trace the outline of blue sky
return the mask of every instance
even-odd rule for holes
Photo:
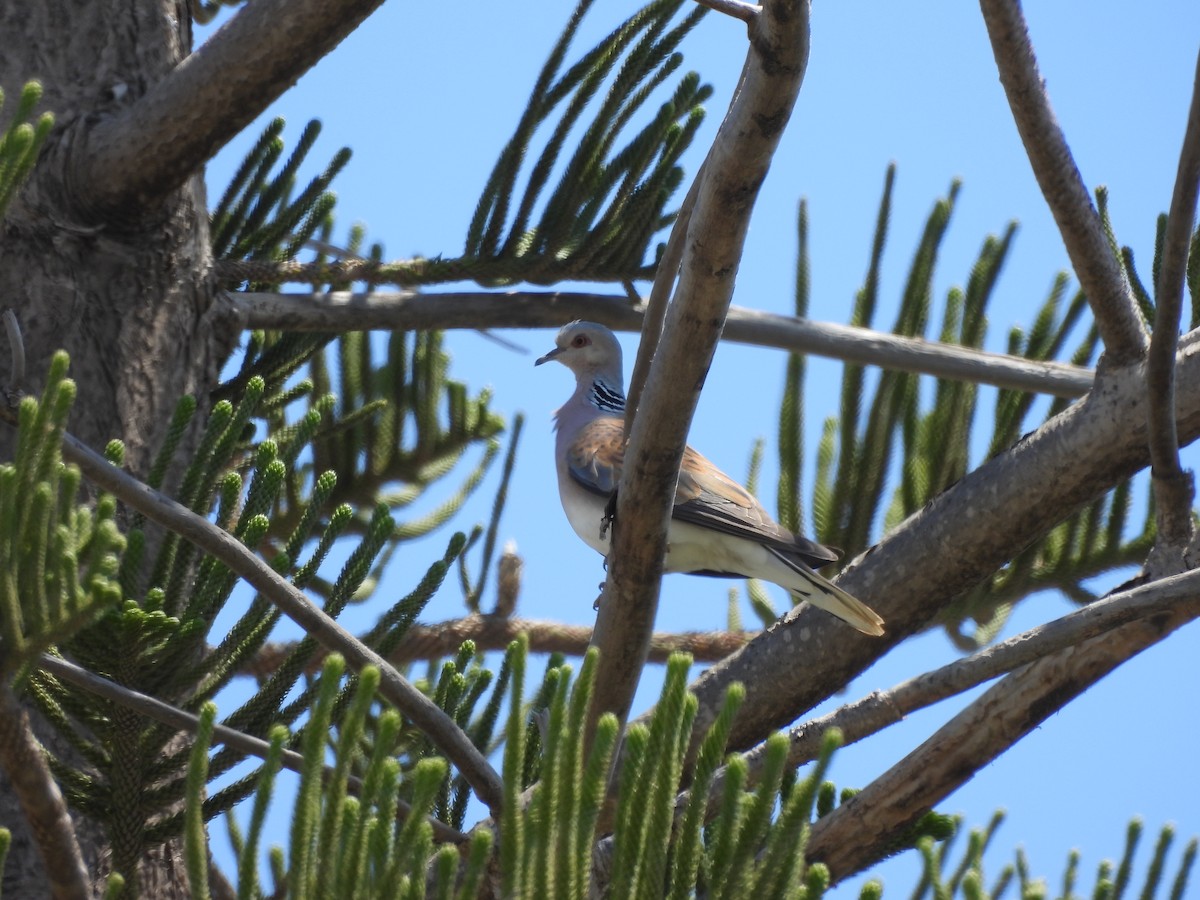
[[[791,312],[796,247],[794,221],[800,196],[809,203],[813,319],[845,322],[863,278],[886,166],[895,161],[898,171],[881,291],[880,326],[889,325],[925,218],[956,177],[963,185],[939,261],[934,299],[965,282],[984,238],[1018,220],[1019,231],[990,308],[989,349],[1002,350],[1010,326],[1028,324],[1068,259],[1026,160],[1000,87],[979,10],[963,3],[818,3],[813,15],[812,53],[800,101],[757,205],[733,303],[779,313]],[[291,141],[310,117],[325,124],[311,170],[345,144],[355,156],[337,181],[339,234],[361,221],[390,258],[459,254],[480,188],[521,111],[538,69],[568,14],[568,4],[516,6],[463,0],[455,5],[387,3],[267,113],[286,117]],[[1080,848],[1085,891],[1101,858],[1119,855],[1128,816],[1140,813],[1151,831],[1172,820],[1180,834],[1171,861],[1200,829],[1200,781],[1193,758],[1200,734],[1193,708],[1176,700],[1200,675],[1200,633],[1195,623],[1118,671],[1048,722],[940,806],[981,826],[1001,804],[1010,813],[987,858],[993,876],[1023,843],[1034,871],[1058,885],[1068,849]],[[1200,4],[1180,0],[1140,5],[1062,0],[1027,9],[1044,79],[1087,186],[1108,186],[1114,229],[1148,272],[1156,217],[1169,203],[1200,36]],[[496,409],[528,416],[501,538],[515,540],[526,562],[520,615],[589,624],[601,561],[571,534],[558,503],[552,469],[550,415],[571,390],[566,369],[531,365],[553,343],[553,331],[513,330],[502,335],[531,351],[523,357],[467,331],[448,334],[453,376],[475,387],[493,385]],[[763,501],[773,503],[775,423],[786,357],[780,352],[722,345],[706,384],[689,441],[731,474],[744,475],[753,440],[767,440]],[[714,134],[745,57],[744,27],[711,14],[684,43],[685,64],[716,88],[688,170]],[[835,758],[832,776],[840,785],[863,785],[926,738],[962,704],[961,699],[928,710]],[[659,629],[719,629],[726,619],[725,584],[673,575],[665,581]],[[936,632],[908,642],[859,678],[843,700],[885,687],[956,657],[947,638]],[[835,410],[840,366],[813,359],[807,383],[808,469],[811,473],[815,428]],[[448,532],[398,552],[383,598],[405,593],[443,545]],[[208,167],[209,200],[214,202],[260,129],[258,122]],[[1007,636],[1070,610],[1065,599],[1046,593],[1026,600],[1004,632]],[[587,47],[637,7],[625,1],[599,3],[587,18],[576,47]],[[878,867],[890,897],[908,893],[916,863],[903,857]],[[496,481],[493,476],[453,526],[464,530],[487,517]],[[448,584],[424,614],[428,622],[454,617],[463,610],[456,588]],[[638,699],[643,708],[657,692],[657,673],[650,671]],[[625,336],[627,372],[637,345]],[[1188,448],[1184,465],[1196,467],[1196,452]]]

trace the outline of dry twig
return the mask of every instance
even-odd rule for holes
[[[761,7],[741,0],[696,0],[699,4],[722,14],[736,18],[752,26],[754,20],[761,12]]]
[[[456,653],[464,641],[471,640],[479,651],[498,651],[504,649],[521,634],[527,635],[530,653],[562,653],[569,656],[583,656],[592,637],[592,627],[566,625],[562,623],[491,615],[469,615],[462,618],[429,625],[413,624],[387,659],[396,666],[448,657]],[[755,636],[758,632],[695,632],[673,633],[656,632],[652,636],[648,662],[665,663],[673,652],[690,653],[697,662],[714,662],[729,655]],[[258,678],[268,677],[295,647],[292,643],[266,644],[241,673]],[[323,656],[317,653],[309,664],[309,671],[318,672]]]

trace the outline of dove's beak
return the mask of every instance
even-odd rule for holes
[[[535,361],[535,366],[554,360],[562,353],[562,348],[557,348],[550,351]]]

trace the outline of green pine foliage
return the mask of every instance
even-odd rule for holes
[[[860,365],[844,366],[839,416],[827,418],[817,451],[811,497],[813,531],[821,542],[842,548],[849,559],[917,511],[986,458],[1001,452],[1068,404],[1062,398],[1038,405],[1035,395],[1011,389],[997,389],[993,416],[981,416],[978,385],[942,379],[924,393],[917,374],[886,370],[869,380]],[[1141,563],[1154,541],[1154,519],[1148,501],[1133,528],[1129,527],[1134,483],[1128,480],[1073,515],[944,612],[943,625],[957,645],[968,651],[988,642],[1000,630],[1015,602],[1040,589],[1058,589],[1080,605],[1095,599],[1085,581],[1117,568]],[[934,316],[933,283],[939,251],[951,219],[959,186],[956,182],[928,215],[890,331],[897,335],[935,339],[943,343],[979,349],[987,335],[987,308],[1017,228],[1011,223],[1000,237],[987,236],[962,288],[951,288],[945,300],[936,334],[928,333]],[[1065,360],[1080,366],[1092,363],[1099,348],[1095,327],[1085,328],[1086,298],[1079,290],[1067,301],[1068,276],[1059,274],[1030,328],[1010,331],[1007,353],[1034,361]],[[785,376],[778,431],[778,501],[780,520],[803,531],[801,430],[803,422],[804,362],[792,355]],[[887,171],[865,283],[857,294],[850,324],[872,328],[879,301],[879,274],[887,235],[895,173],[894,165]],[[809,270],[806,209],[801,206],[795,307],[799,316],[807,309]],[[775,616],[760,586],[748,587],[752,606],[766,622]],[[1127,249],[1122,254],[1131,283],[1141,284]],[[1152,322],[1152,302],[1142,289],[1143,314]]]
[[[489,860],[496,859],[503,897],[586,898],[598,873],[607,873],[609,897],[749,896],[817,898],[828,888],[829,875],[822,865],[805,866],[802,849],[819,795],[834,792],[823,778],[840,737],[831,732],[811,773],[802,778],[785,771],[786,739],[772,737],[766,772],[751,786],[741,756],[721,757],[743,693],[739,685],[729,691],[722,712],[704,736],[692,791],[683,794],[682,767],[697,703],[685,688],[690,658],[680,653],[669,661],[663,694],[649,725],[630,728],[624,745],[627,761],[615,799],[607,796],[609,766],[617,742],[617,721],[610,715],[601,718],[588,745],[584,729],[596,668],[595,650],[585,656],[577,678],[566,664],[548,668],[539,694],[547,705],[523,703],[527,649],[523,638],[510,646],[504,660],[510,676],[492,695],[507,695],[508,709],[504,755],[505,807],[500,825],[486,821],[452,840],[437,836],[429,817],[436,817],[448,776],[446,763],[430,751],[409,767],[389,752],[401,727],[395,712],[384,712],[371,726],[377,673],[368,668],[346,683],[342,660],[334,654],[325,661],[302,746],[301,784],[295,798],[286,866],[274,873],[274,897],[474,897]],[[247,831],[231,827],[239,864],[239,897],[263,897],[258,864],[265,813],[285,745],[298,742],[277,726],[260,772]],[[190,758],[187,847],[190,859],[206,860],[202,786],[211,751],[202,728]],[[736,811],[706,824],[709,788],[718,775],[724,779],[724,807]],[[538,734],[539,780],[525,792],[525,760],[533,734]],[[206,874],[199,865],[189,868],[194,895],[204,897]],[[604,820],[617,823],[611,836],[597,843]],[[215,711],[208,705],[201,719],[209,723]],[[343,696],[350,711],[335,715]]]
[[[360,254],[361,232],[353,232],[348,246],[337,249],[330,241],[335,200],[327,185],[350,157],[347,148],[340,151],[322,174],[297,193],[295,175],[319,132],[319,123],[310,122],[291,156],[283,162],[282,119],[271,122],[247,157],[212,214],[214,255],[225,260],[282,262],[296,260],[301,249],[315,248],[314,264],[305,276],[317,287],[348,288],[339,278],[339,263],[369,261],[369,284],[429,285],[471,279],[490,286],[527,282],[547,284],[570,279],[617,282],[653,276],[652,239],[674,221],[676,213],[667,209],[684,178],[680,162],[704,118],[703,104],[713,92],[694,71],[676,78],[684,60],[677,48],[706,11],[698,7],[681,16],[684,0],[653,0],[568,65],[566,57],[578,25],[594,0],[580,0],[540,73],[526,110],[485,185],[470,224],[463,256],[384,263],[377,247]],[[260,339],[248,358],[283,340],[262,363],[281,366],[310,352],[330,336],[290,334]],[[270,290],[272,284],[248,283],[251,290]],[[545,133],[544,147],[533,145]]]
[[[61,352],[53,358],[41,401],[26,396],[19,405],[15,460],[0,467],[0,570],[6,573],[0,581],[0,678],[23,677],[42,652],[67,640],[121,602],[122,592],[117,579],[119,560],[126,543],[116,523],[116,504],[110,496],[100,496],[92,506],[83,504],[79,495],[80,474],[77,468],[62,463],[61,442],[75,393],[75,385],[67,376],[68,358]]]
[[[593,0],[581,0],[540,73],[525,112],[487,182],[468,230],[464,260],[482,283],[497,285],[518,282],[550,283],[564,280],[623,281],[653,274],[647,258],[651,238],[674,221],[675,215],[664,210],[683,179],[679,161],[704,117],[702,104],[713,92],[694,72],[679,80],[669,98],[640,130],[628,138],[622,135],[660,85],[668,81],[683,63],[677,47],[706,11],[699,6],[672,26],[683,0],[656,0],[630,17],[570,67],[561,72],[567,49]],[[550,122],[557,115],[546,144],[524,178],[524,193],[516,195],[526,159],[532,159],[534,131]],[[585,125],[584,114],[595,107],[594,119]]]
[[[286,260],[294,258],[298,248],[329,224],[336,198],[328,190],[330,183],[349,161],[351,154],[348,148],[342,148],[322,173],[294,196],[296,173],[319,136],[322,126],[315,120],[308,123],[291,155],[274,175],[271,168],[283,157],[284,145],[281,137],[285,122],[277,117],[266,128],[239,168],[211,216],[212,247],[215,256],[226,259],[269,260]]]
[[[1123,854],[1115,866],[1109,859],[1098,863],[1095,879],[1090,890],[1080,889],[1081,854],[1072,850],[1066,862],[1058,891],[1052,890],[1046,879],[1032,876],[1025,853],[1018,848],[1013,863],[1004,866],[996,877],[989,882],[984,871],[983,857],[1004,817],[1003,811],[996,813],[985,828],[972,829],[967,836],[967,844],[956,864],[950,861],[954,836],[941,843],[925,838],[917,844],[924,865],[922,875],[911,895],[912,900],[951,900],[959,896],[968,900],[1003,900],[1007,897],[1023,900],[1078,900],[1088,896],[1097,900],[1119,900],[1136,895],[1144,900],[1159,897],[1169,900],[1183,900],[1198,848],[1197,838],[1190,839],[1170,877],[1167,859],[1175,835],[1174,828],[1168,824],[1161,829],[1139,889],[1135,890],[1132,876],[1143,825],[1137,817],[1128,824]],[[961,820],[955,819],[956,833]]]
[[[524,703],[527,645],[523,637],[507,648],[502,675],[481,713],[466,711],[463,721],[495,720],[501,697],[507,702],[503,763],[506,802],[500,823],[484,820],[468,833],[436,831],[432,821],[444,822],[449,768],[427,743],[408,759],[393,755],[403,730],[399,715],[375,710],[378,673],[369,668],[348,680],[339,656],[327,657],[316,685],[309,726],[293,736],[281,725],[272,730],[265,762],[258,772],[246,831],[230,816],[239,897],[475,897],[486,871],[505,897],[586,898],[599,877],[611,897],[723,897],[820,898],[831,885],[828,869],[805,861],[803,849],[812,823],[855,794],[825,780],[840,734],[827,733],[818,759],[804,777],[786,766],[787,740],[779,734],[767,739],[765,763],[752,779],[744,757],[723,754],[744,691],[734,684],[700,745],[694,775],[686,791],[680,775],[695,712],[695,699],[685,690],[690,658],[679,653],[668,662],[664,690],[649,724],[630,727],[623,746],[624,765],[614,796],[607,796],[608,772],[618,735],[615,717],[601,717],[589,746],[583,729],[596,671],[596,651],[585,656],[577,678],[568,664],[549,667],[533,703]],[[925,865],[911,898],[994,900],[1051,896],[1044,880],[1032,877],[1022,853],[989,884],[982,859],[1004,817],[998,812],[986,828],[972,830],[958,862],[950,861],[961,821],[933,814],[917,825],[894,849],[916,848]],[[202,726],[190,755],[185,844],[194,896],[208,896],[204,788],[215,708],[207,703],[201,713]],[[266,814],[284,748],[301,747],[300,786],[294,798],[289,845],[271,852],[273,889],[263,890],[259,868]],[[1169,825],[1160,832],[1139,896],[1182,899],[1198,847],[1193,838],[1172,872],[1166,861],[1174,834]],[[1101,863],[1092,896],[1114,900],[1127,895],[1142,825],[1132,822],[1120,864]],[[1071,854],[1063,879],[1062,900],[1077,898],[1078,854]],[[870,880],[859,893],[863,899],[884,896],[883,883]],[[539,777],[530,784],[526,759],[534,743]],[[484,692],[467,692],[469,706],[476,707]],[[463,647],[458,663],[473,658],[473,648]]]
[[[112,842],[114,869],[129,876],[145,849],[182,833],[188,819],[178,803],[193,784],[211,783],[246,758],[244,753],[226,746],[214,755],[199,783],[173,727],[149,721],[113,701],[97,698],[30,665],[40,652],[53,647],[87,669],[132,690],[166,699],[184,710],[198,711],[239,673],[263,646],[280,614],[263,599],[248,597],[242,615],[221,635],[211,632],[216,615],[232,599],[238,580],[221,562],[198,556],[191,544],[170,533],[151,543],[144,521],[131,517],[127,541],[115,526],[116,503],[103,496],[90,508],[76,501],[79,473],[61,462],[60,445],[73,391],[62,355],[55,360],[41,404],[28,397],[21,405],[17,460],[0,471],[0,508],[10,525],[3,548],[9,574],[0,629],[8,678],[27,670],[25,685],[45,716],[65,735],[78,756],[50,761],[70,803],[103,823]],[[237,405],[222,400],[212,410],[197,451],[180,478],[176,497],[247,545],[272,553],[272,565],[297,586],[311,591],[325,557],[339,539],[358,544],[323,588],[325,612],[336,617],[349,603],[369,592],[382,558],[401,532],[385,502],[360,521],[336,496],[337,473],[331,470],[303,480],[295,475],[297,460],[313,457],[314,428],[290,433],[282,447],[275,440],[246,441],[265,398],[265,382],[257,375],[249,380]],[[274,725],[292,726],[297,743],[314,727],[304,722],[316,690],[301,684],[319,649],[310,637],[298,643],[250,697],[220,724],[265,739]],[[485,747],[492,738],[499,707],[491,702],[475,722],[469,716],[493,679],[466,648],[428,691]],[[382,653],[392,649],[449,573],[467,540],[459,533],[410,594],[391,604],[366,639]],[[205,821],[246,799],[260,779],[257,770],[206,795],[201,816]],[[449,772],[439,790],[438,815],[461,824],[468,793],[460,778]],[[427,739],[409,729],[393,739],[389,751],[407,772],[431,750]],[[153,468],[155,479],[168,467],[164,459],[195,409],[195,403],[182,402],[162,457]],[[334,724],[355,712],[350,684],[336,698],[330,714]],[[121,447],[114,443],[108,456],[119,462]],[[292,521],[281,521],[280,510],[296,511]],[[287,499],[288,484],[305,489]]]
[[[252,332],[239,370],[215,394],[231,401],[246,394],[256,377],[263,381],[250,423],[277,442],[285,483],[271,510],[276,532],[290,532],[312,506],[305,500],[318,473],[333,472],[338,476],[327,499],[334,506],[346,503],[353,513],[348,530],[361,535],[370,527],[370,511],[379,502],[394,512],[404,509],[455,472],[467,469],[439,505],[418,518],[396,524],[395,541],[423,536],[448,521],[478,486],[500,452],[497,440],[505,421],[490,409],[491,394],[485,389],[473,398],[464,384],[448,377],[450,361],[441,332],[326,333]],[[327,262],[334,222],[335,196],[328,190],[332,180],[350,159],[345,147],[301,191],[296,188],[297,173],[320,133],[319,122],[310,122],[285,161],[282,118],[267,125],[210,217],[214,255],[227,259],[293,261],[310,248],[317,263]],[[341,259],[361,259],[364,229],[355,226],[345,247],[335,248]],[[345,291],[350,283],[327,282],[313,287]],[[274,290],[279,285],[250,283],[247,290]],[[382,248],[375,244],[365,254],[372,259],[382,258]],[[385,565],[396,545],[393,540],[379,562]],[[240,456],[248,462],[252,441],[242,446]],[[325,591],[328,586],[318,581],[311,589]],[[477,446],[483,454],[472,461]]]
[[[35,120],[33,116],[34,110],[42,95],[42,85],[36,81],[29,81],[24,85],[6,130],[0,136],[0,216],[4,213],[18,189],[30,172],[41,148],[54,124],[54,115],[48,112],[41,113]],[[0,90],[0,110],[4,104],[4,92]]]
[[[368,729],[379,673],[368,667],[355,679],[343,682],[344,662],[333,654],[324,663],[309,724],[301,740],[303,759],[299,789],[295,797],[288,850],[274,854],[272,896],[360,898],[426,896],[427,865],[436,852],[434,872],[444,888],[437,896],[475,898],[490,855],[493,835],[485,829],[463,838],[463,853],[453,844],[434,845],[434,831],[428,820],[448,773],[443,759],[427,755],[408,770],[389,752],[403,729],[399,717],[390,710],[377,718],[374,729]],[[256,793],[248,830],[232,829],[239,860],[238,897],[263,898],[258,869],[265,815],[285,744],[295,741],[281,725],[272,730],[270,750],[265,763],[256,776]],[[191,858],[207,861],[205,817],[195,816],[188,821],[189,877],[194,897],[208,897],[205,865],[190,866]],[[201,732],[191,753],[191,769],[202,770],[208,760],[209,746]],[[202,808],[198,778],[196,790],[188,795],[188,810]],[[338,735],[331,748],[327,736],[332,726]],[[326,754],[332,749],[333,766],[325,766]]]

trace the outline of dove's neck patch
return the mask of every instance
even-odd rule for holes
[[[607,413],[623,413],[625,409],[625,399],[623,391],[618,387],[614,388],[601,379],[595,379],[592,384],[589,399],[596,408]]]

